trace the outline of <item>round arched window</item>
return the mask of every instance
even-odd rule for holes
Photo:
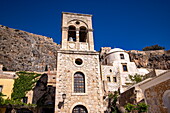
[[[72,113],[88,113],[86,107],[85,107],[81,105],[78,105],[74,107]]]
[[[85,93],[85,78],[84,74],[80,72],[76,72],[74,75],[74,93]]]

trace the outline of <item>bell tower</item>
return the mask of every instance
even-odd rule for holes
[[[102,113],[104,112],[102,83],[101,76],[99,57],[99,53],[94,50],[93,34],[92,25],[92,15],[72,13],[68,13],[64,12],[62,15],[62,45],[61,49],[57,51],[57,63],[56,84],[55,107],[55,113],[79,113],[77,112],[86,113]]]
[[[92,26],[92,15],[83,14],[71,13],[63,12],[62,15],[62,48],[60,49],[64,50],[68,50],[83,51],[94,51],[93,31]]]

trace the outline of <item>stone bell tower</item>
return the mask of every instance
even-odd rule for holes
[[[55,107],[55,113],[102,113],[104,112],[103,105],[103,98],[102,83],[100,67],[99,60],[99,53],[94,50],[93,34],[92,25],[92,18],[91,20],[92,15],[72,13],[68,13],[64,12],[62,15],[62,45],[61,49],[57,51],[57,67],[56,84]]]
[[[62,18],[62,49],[65,50],[72,50],[89,51],[94,51],[93,33],[92,24],[92,15],[80,14],[67,13],[63,13]]]

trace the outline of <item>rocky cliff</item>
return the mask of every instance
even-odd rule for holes
[[[41,71],[39,72],[44,71],[48,66],[52,71],[55,67],[56,69],[56,52],[60,47],[60,45],[59,45],[54,42],[53,42],[52,38],[47,37],[39,35],[37,35],[23,31],[15,29],[9,28],[5,26],[0,25],[0,65],[1,63],[4,67],[4,70],[13,71]]]
[[[52,38],[47,37],[30,33],[23,31],[6,27],[7,26],[0,25],[0,64],[4,65],[4,70],[13,71],[37,71],[41,72],[46,70],[48,66],[49,68],[50,66],[50,70],[54,70],[56,67],[56,52],[59,48],[60,50],[60,45],[59,45],[54,42],[53,42]],[[151,68],[160,69],[170,69],[170,52],[162,50],[152,51],[144,51],[130,50],[132,51],[128,51],[131,61],[133,61],[136,63],[137,67]]]
[[[130,51],[129,52],[129,53],[131,61],[135,62],[138,68],[139,67],[149,68],[162,69],[170,69],[170,52],[168,51],[161,50],[151,51],[142,51],[132,50]]]

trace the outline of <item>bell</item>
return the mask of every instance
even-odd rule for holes
[[[73,41],[73,38],[71,37],[69,37],[69,41]]]

